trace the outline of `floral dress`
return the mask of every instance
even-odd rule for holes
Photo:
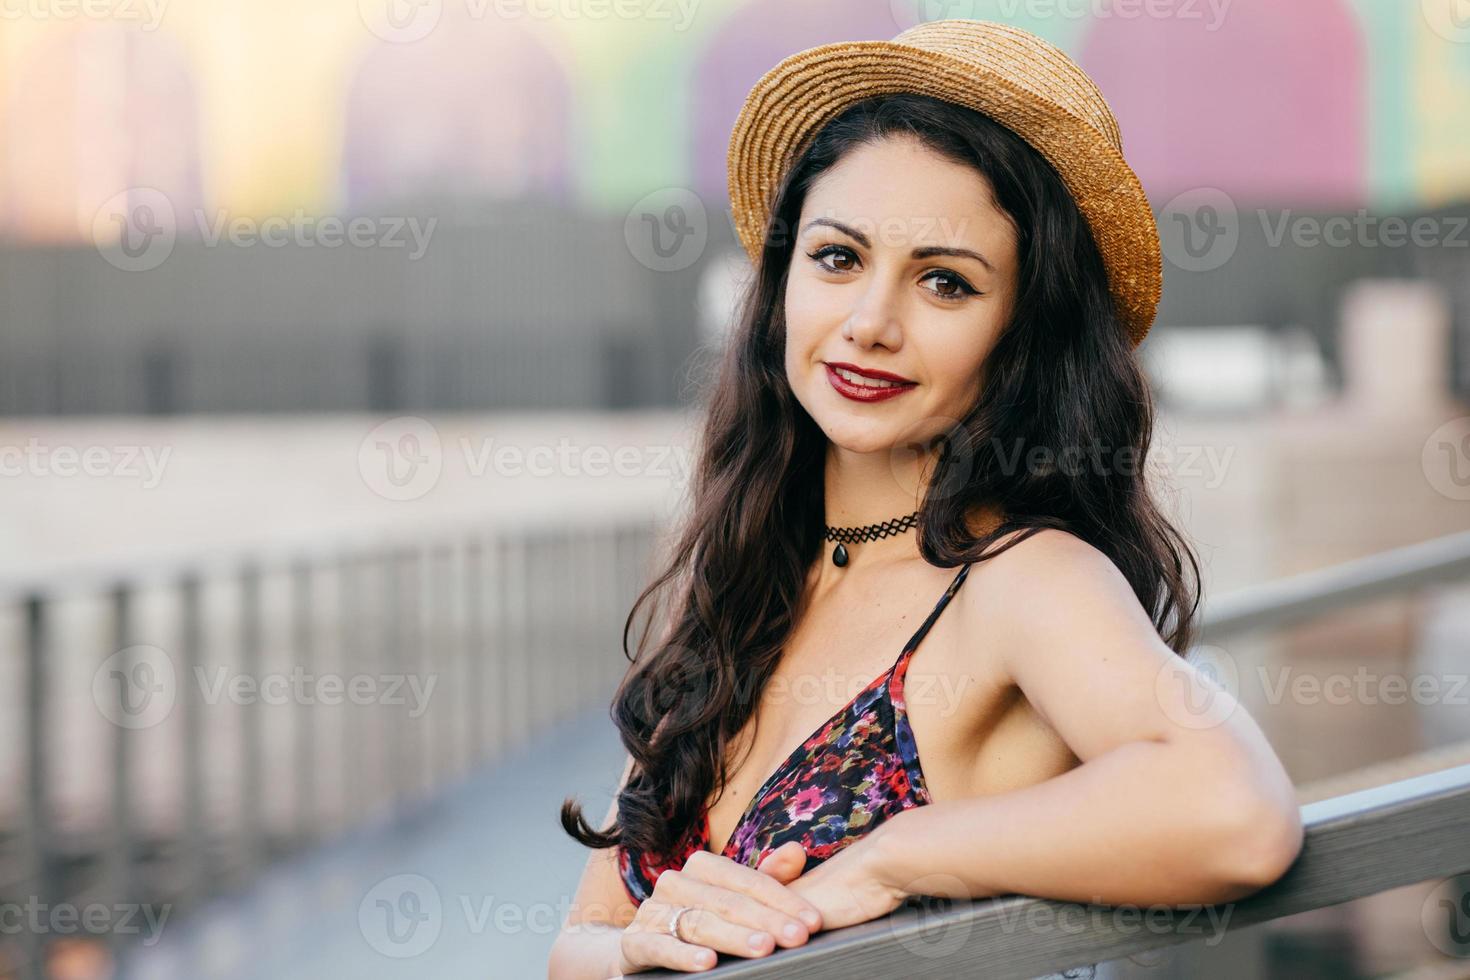
[[[970,565],[964,565],[891,667],[868,684],[789,755],[757,790],[721,853],[753,869],[769,853],[792,839],[800,842],[807,853],[804,874],[898,812],[930,802],[906,711],[904,680],[908,662],[924,636],[966,578]],[[635,906],[649,896],[661,871],[681,867],[691,854],[711,847],[707,803],[693,826],[678,840],[672,860],[618,847],[619,874]]]

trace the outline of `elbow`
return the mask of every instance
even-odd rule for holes
[[[1299,809],[1293,800],[1279,800],[1256,797],[1242,797],[1249,802],[1232,807],[1233,815],[1218,839],[1221,843],[1218,853],[1221,865],[1216,870],[1225,896],[1221,901],[1236,901],[1260,890],[1278,881],[1296,861],[1303,848],[1304,832]]]
[[[576,957],[570,948],[567,932],[563,930],[554,942],[549,954],[547,964],[547,980],[572,980],[580,974],[576,964]]]
[[[562,962],[563,934],[558,935],[552,946],[548,958],[546,980],[563,980],[570,975]]]

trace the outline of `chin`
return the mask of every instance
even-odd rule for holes
[[[850,452],[864,454],[890,451],[896,444],[896,431],[890,431],[889,425],[875,426],[871,420],[849,416],[841,419],[832,418],[818,419],[819,424],[832,444]]]

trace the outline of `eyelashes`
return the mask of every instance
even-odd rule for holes
[[[958,292],[946,294],[932,289],[926,289],[936,298],[947,303],[960,303],[971,297],[980,295],[979,291],[972,286],[959,274],[951,270],[942,268],[928,271],[920,280],[922,282],[935,277],[951,281],[958,287]],[[840,254],[856,261],[858,256],[849,248],[834,243],[805,254],[824,271],[834,273],[850,271],[846,269],[834,269],[823,261],[828,256]]]

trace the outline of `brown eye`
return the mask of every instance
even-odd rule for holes
[[[829,245],[812,253],[808,253],[810,258],[823,268],[832,272],[852,271],[852,266],[833,267],[822,260],[831,256],[852,262],[856,262],[856,257],[849,249],[835,245]]]
[[[935,279],[949,283],[952,289],[929,289],[935,296],[943,300],[954,302],[958,302],[972,295],[978,295],[978,291],[969,285],[964,279],[957,275],[943,270],[935,270],[927,275],[920,282]]]
[[[948,296],[955,295],[959,290],[957,281],[945,276],[940,275],[935,278],[936,282],[945,282],[949,284],[949,287],[936,290],[942,294]]]

